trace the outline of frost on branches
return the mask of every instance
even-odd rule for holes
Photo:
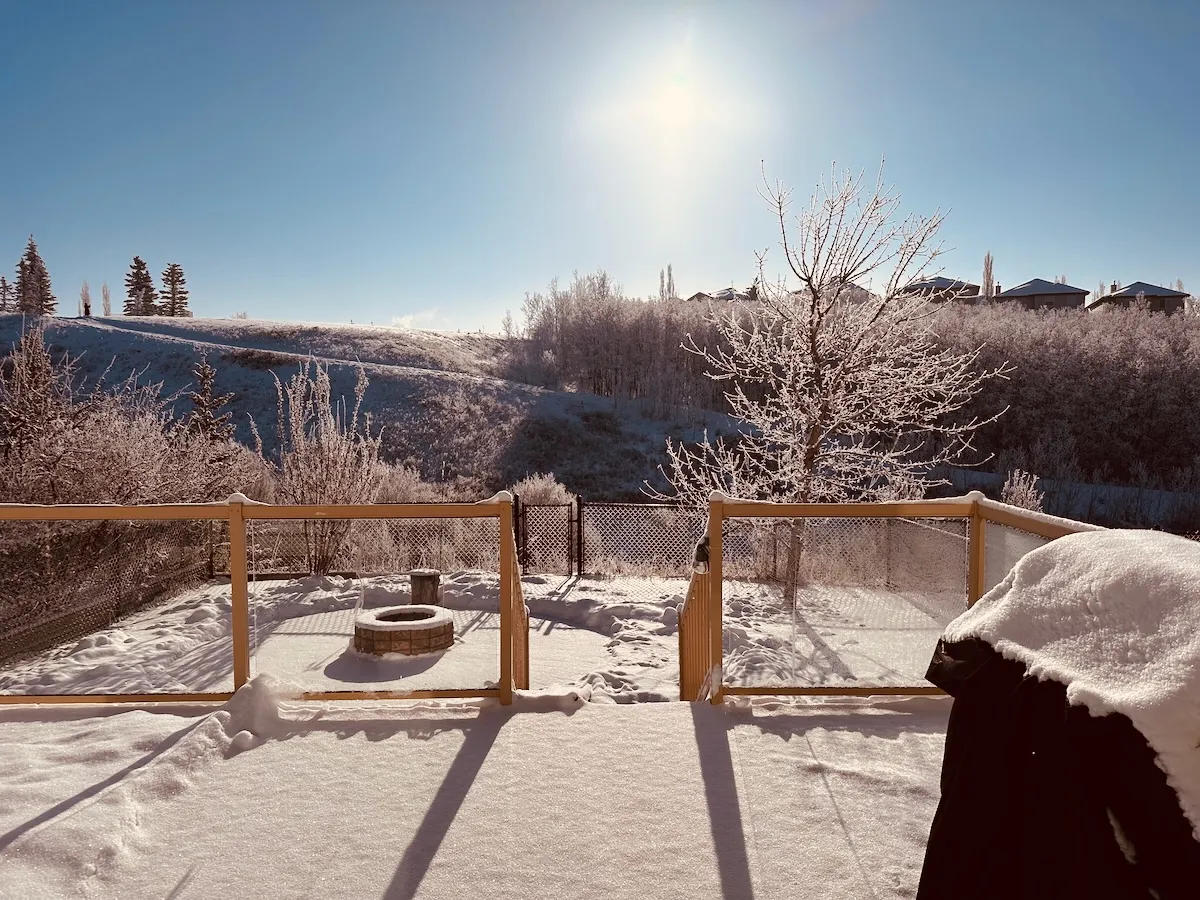
[[[362,402],[369,382],[361,366],[358,371],[352,408],[343,399],[334,403],[328,368],[309,362],[285,384],[276,379],[278,403],[278,457],[272,464],[277,478],[277,496],[280,503],[300,505],[317,504],[368,504],[376,502],[388,470],[380,458],[382,434],[371,435],[371,414],[362,414]],[[350,520],[304,521],[307,563],[314,574],[329,574],[338,552],[350,534]],[[261,456],[261,443],[254,431]]]
[[[668,441],[670,497],[651,490],[655,498],[703,504],[713,489],[734,497],[789,502],[834,502],[907,499],[922,496],[938,466],[960,462],[971,450],[971,434],[986,421],[958,415],[987,381],[1006,370],[980,371],[976,351],[961,353],[937,348],[924,324],[938,308],[910,291],[911,284],[925,276],[941,250],[934,240],[944,216],[898,218],[899,195],[882,183],[882,171],[873,187],[848,172],[821,184],[794,222],[789,221],[790,192],[777,184],[762,191],[778,223],[788,275],[773,284],[765,274],[766,254],[759,254],[759,299],[713,318],[721,336],[715,347],[698,345],[690,336],[684,347],[707,362],[708,377],[721,384],[742,433],[733,441],[707,439],[694,447]]]

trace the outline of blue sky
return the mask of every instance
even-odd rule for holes
[[[983,252],[992,251],[1001,285],[1061,275],[1089,291],[1101,280],[1199,283],[1200,73],[1193,58],[1200,3],[971,3],[936,0],[686,3],[620,2],[243,2],[101,3],[0,0],[0,105],[6,125],[0,147],[0,267],[14,266],[30,231],[39,242],[64,313],[74,314],[80,282],[109,282],[119,307],[124,274],[135,253],[158,275],[169,261],[184,265],[197,315],[414,324],[426,327],[496,330],[504,313],[553,278],[604,268],[634,296],[656,294],[660,267],[673,263],[679,293],[750,283],[758,251],[777,238],[758,191],[760,163],[804,198],[831,163],[872,170],[882,156],[909,212],[947,211],[945,273],[978,280]]]

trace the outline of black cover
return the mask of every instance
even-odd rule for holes
[[[1200,846],[1151,748],[1125,715],[1096,716],[1067,702],[1064,685],[1027,676],[1024,665],[1005,659],[983,640],[940,643],[925,677],[955,698],[948,726],[941,780],[941,799],[932,824],[917,900],[1113,898],[1200,899]],[[1110,815],[1118,822],[1136,861],[1130,864],[1115,835]]]

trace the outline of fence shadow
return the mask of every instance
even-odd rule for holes
[[[738,791],[728,732],[733,722],[719,709],[705,703],[690,704],[714,848],[718,869],[723,900],[753,900],[754,894],[747,845],[747,836],[742,821]]]

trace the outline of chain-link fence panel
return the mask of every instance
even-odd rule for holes
[[[965,519],[833,517],[804,519],[744,518],[727,520],[723,534],[724,678],[727,684],[751,687],[830,685],[920,685],[937,640],[949,621],[966,609],[968,581],[968,534]]]
[[[251,674],[267,673],[307,691],[406,690],[464,690],[493,687],[500,679],[500,532],[497,518],[408,517],[376,519],[249,520],[247,546],[250,583]]]
[[[546,505],[521,503],[518,509],[517,531],[519,561],[523,572],[534,574],[547,574],[570,575],[573,570],[577,532],[572,505]]]
[[[218,574],[228,566],[228,533],[226,521],[183,520],[0,521],[0,694],[61,694],[190,693],[232,690],[229,583]]]
[[[696,545],[706,529],[708,512],[692,508],[643,504],[591,503],[583,505],[583,571],[588,574],[613,576],[626,575],[657,577],[687,577],[692,567]]]
[[[989,591],[1003,580],[1020,559],[1027,553],[1050,542],[1049,539],[1026,531],[989,521],[984,525],[984,550],[985,554],[984,575],[984,594]]]

